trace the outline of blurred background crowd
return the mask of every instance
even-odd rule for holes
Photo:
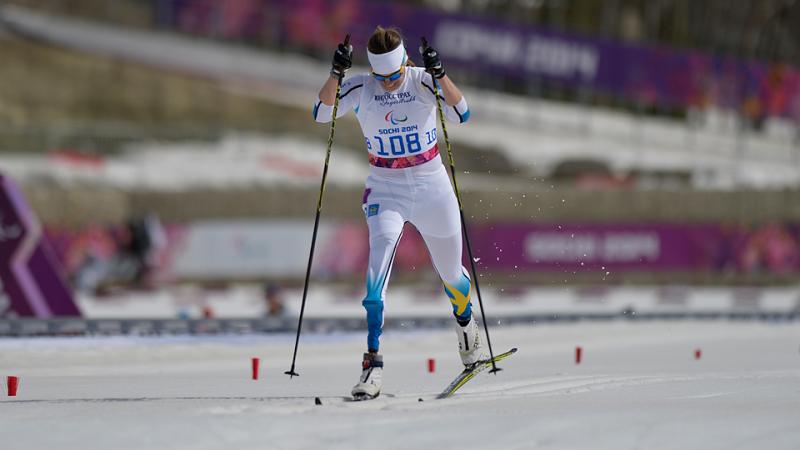
[[[279,312],[278,287],[302,283],[328,129],[311,121],[310,106],[326,76],[332,51],[347,33],[353,35],[356,65],[366,70],[365,41],[376,25],[396,25],[404,32],[411,59],[422,35],[441,53],[447,72],[464,87],[472,109],[472,121],[450,131],[479,269],[490,287],[546,285],[790,285],[800,278],[800,2],[793,0],[419,0],[406,2],[366,0],[4,0],[0,10],[0,172],[19,183],[74,288],[89,295],[111,295],[118,289],[149,289],[189,282],[210,286],[242,282],[258,283],[270,310]],[[315,280],[361,284],[368,248],[358,202],[367,168],[360,130],[352,116],[337,127],[330,185],[325,198]],[[406,233],[397,256],[398,283],[434,282],[424,246],[416,234]]]

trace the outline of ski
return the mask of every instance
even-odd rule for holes
[[[450,397],[459,389],[476,375],[490,367],[496,362],[506,358],[516,352],[518,348],[512,348],[512,349],[504,353],[498,355],[491,359],[482,360],[477,362],[469,368],[467,368],[458,375],[447,387],[442,393],[437,396],[437,399],[442,399]]]

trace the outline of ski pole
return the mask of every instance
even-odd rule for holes
[[[485,314],[479,285],[478,276],[466,224],[464,210],[462,201],[456,178],[455,164],[449,140],[445,123],[445,118],[438,92],[441,89],[437,79],[431,74],[435,89],[434,95],[436,99],[437,110],[444,138],[446,149],[448,156],[453,185],[459,207],[460,217],[472,273],[484,327],[493,368],[488,373],[495,373],[502,370],[496,366],[488,328],[488,321]],[[428,43],[425,37],[421,37],[422,49],[428,48]]]
[[[292,362],[290,370],[284,373],[291,377],[300,375],[295,370],[295,366],[306,301],[313,258],[320,219],[323,198],[332,146],[334,137],[336,119],[343,76],[343,72],[338,76],[336,92],[334,100],[332,115],[332,119],[327,146],[326,154],[319,193],[315,219],[309,256],[305,278],[304,287],[295,344]],[[347,34],[344,41],[345,48],[349,45],[350,35]]]

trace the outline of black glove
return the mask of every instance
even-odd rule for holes
[[[352,45],[340,43],[333,57],[331,75],[339,78],[344,77],[346,70],[352,67],[352,55],[353,49]]]
[[[430,73],[435,79],[441,79],[445,74],[441,60],[438,53],[431,46],[427,46],[424,48],[420,46],[420,53],[422,54],[425,70]]]

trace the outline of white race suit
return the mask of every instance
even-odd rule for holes
[[[462,236],[458,203],[440,155],[437,142],[437,114],[435,92],[439,95],[447,120],[458,123],[466,122],[470,114],[465,98],[452,107],[446,105],[439,89],[435,89],[431,75],[420,68],[407,67],[402,83],[395,91],[386,92],[381,83],[368,74],[350,76],[343,83],[340,91],[337,119],[353,109],[363,130],[369,156],[370,168],[362,203],[369,230],[370,253],[366,281],[366,293],[363,304],[367,312],[369,351],[378,351],[383,320],[383,304],[395,254],[405,222],[413,223],[424,239],[434,266],[443,282],[445,291],[452,303],[455,316],[459,323],[466,324],[471,316],[471,281],[462,263]],[[331,121],[333,108],[318,99],[312,112],[316,121],[324,123]]]

